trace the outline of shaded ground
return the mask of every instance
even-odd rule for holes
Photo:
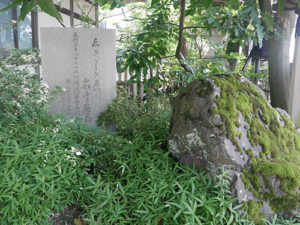
[[[82,221],[82,216],[81,218],[82,211],[79,206],[75,205],[70,205],[63,211],[57,214],[55,214],[50,217],[50,221],[52,221],[52,224],[55,225],[86,225],[89,223]]]

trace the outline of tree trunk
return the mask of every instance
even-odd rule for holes
[[[300,128],[300,104],[299,100],[300,86],[300,75],[299,77],[300,69],[300,36],[297,36],[296,41],[294,57],[292,73],[290,87],[289,105],[288,112],[290,115],[295,124],[296,128]]]
[[[187,59],[188,55],[188,43],[186,39],[184,38],[183,37],[181,51],[185,59]]]
[[[193,71],[191,67],[185,62],[185,58],[182,52],[182,48],[184,43],[183,42],[184,39],[183,34],[184,24],[185,14],[184,16],[186,4],[186,0],[181,0],[180,3],[180,8],[181,6],[180,13],[179,26],[178,43],[176,51],[176,57],[178,60],[180,64],[184,69],[185,71],[189,73],[193,73]]]
[[[278,107],[287,110],[288,106],[289,89],[289,85],[291,73],[291,69],[289,57],[290,53],[290,47],[291,39],[295,37],[292,34],[293,30],[295,27],[296,18],[296,14],[292,11],[283,11],[283,13],[277,18],[276,23],[281,30],[280,30],[284,35],[284,37],[277,40],[272,40],[268,41],[268,49],[269,71],[270,74],[269,79],[271,94],[271,103],[273,107]]]
[[[233,34],[229,39],[227,46],[226,53],[226,54],[235,53],[240,53],[240,43],[238,42],[233,43],[232,41],[235,37]],[[235,67],[238,65],[238,61],[240,60],[234,59],[230,59],[229,61],[228,59],[229,65],[229,67],[231,71],[234,71]]]

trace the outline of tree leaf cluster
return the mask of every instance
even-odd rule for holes
[[[130,74],[134,74],[138,78],[142,75],[147,75],[149,68],[154,68],[161,63],[161,60],[169,53],[169,43],[175,40],[176,31],[176,26],[172,25],[172,9],[171,5],[173,2],[169,0],[164,0],[159,3],[153,4],[147,8],[147,14],[145,18],[139,18],[140,28],[136,34],[129,34],[123,41],[125,43],[118,52],[117,59],[117,68],[118,72],[123,72],[128,68]]]
[[[14,0],[11,4],[4,8],[0,10],[0,13],[7,10],[17,6],[21,5],[19,20],[24,20],[27,14],[31,12],[34,8],[36,5],[40,7],[40,9],[51,16],[56,18],[61,21],[63,21],[63,19],[61,15],[57,10],[53,2],[53,0]]]

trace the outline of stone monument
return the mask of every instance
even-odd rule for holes
[[[48,84],[51,89],[57,86],[62,87],[65,91],[58,96],[58,100],[51,102],[50,114],[56,113],[65,114],[67,118],[77,117],[82,118],[84,123],[90,126],[95,126],[99,113],[105,110],[107,105],[111,103],[116,94],[116,60],[115,37],[115,31],[106,29],[64,28],[41,28],[41,44],[42,66],[42,76],[44,81]]]

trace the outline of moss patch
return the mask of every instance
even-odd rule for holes
[[[201,97],[205,97],[209,95],[213,92],[213,88],[214,88],[212,83],[204,79],[201,80],[202,84],[202,88],[201,89],[197,91],[197,94]]]
[[[212,113],[219,114],[225,126],[219,127],[235,146],[237,151],[242,151],[239,142],[242,134],[238,132],[237,128],[241,126],[239,122],[240,112],[249,126],[243,126],[247,131],[247,136],[252,146],[262,146],[262,152],[257,156],[254,155],[251,149],[243,149],[251,160],[251,165],[249,169],[244,169],[242,179],[247,189],[253,192],[254,196],[260,200],[270,200],[272,209],[277,212],[295,207],[295,199],[300,199],[295,193],[295,189],[300,187],[300,135],[298,135],[291,121],[283,115],[279,114],[274,108],[270,107],[266,99],[262,96],[254,85],[248,82],[241,82],[238,77],[230,75],[211,76],[215,84],[221,88],[221,94],[214,99],[216,106],[212,109]],[[267,178],[274,175],[280,182],[280,187],[287,195],[279,200],[275,195]],[[257,210],[259,203],[249,203],[247,207],[249,211]],[[265,181],[264,184],[270,191],[268,192],[260,192],[261,184],[261,180]],[[259,213],[257,217],[250,213],[255,221],[260,218]],[[263,179],[258,179],[261,175]],[[250,208],[255,206],[255,210]],[[282,208],[283,203],[286,207]]]
[[[248,214],[249,217],[253,218],[253,222],[258,225],[262,225],[265,224],[263,220],[265,217],[265,215],[261,213],[260,214],[260,210],[262,205],[260,202],[256,202],[252,200],[248,201],[250,202],[244,202],[243,209],[246,210],[247,210]]]

